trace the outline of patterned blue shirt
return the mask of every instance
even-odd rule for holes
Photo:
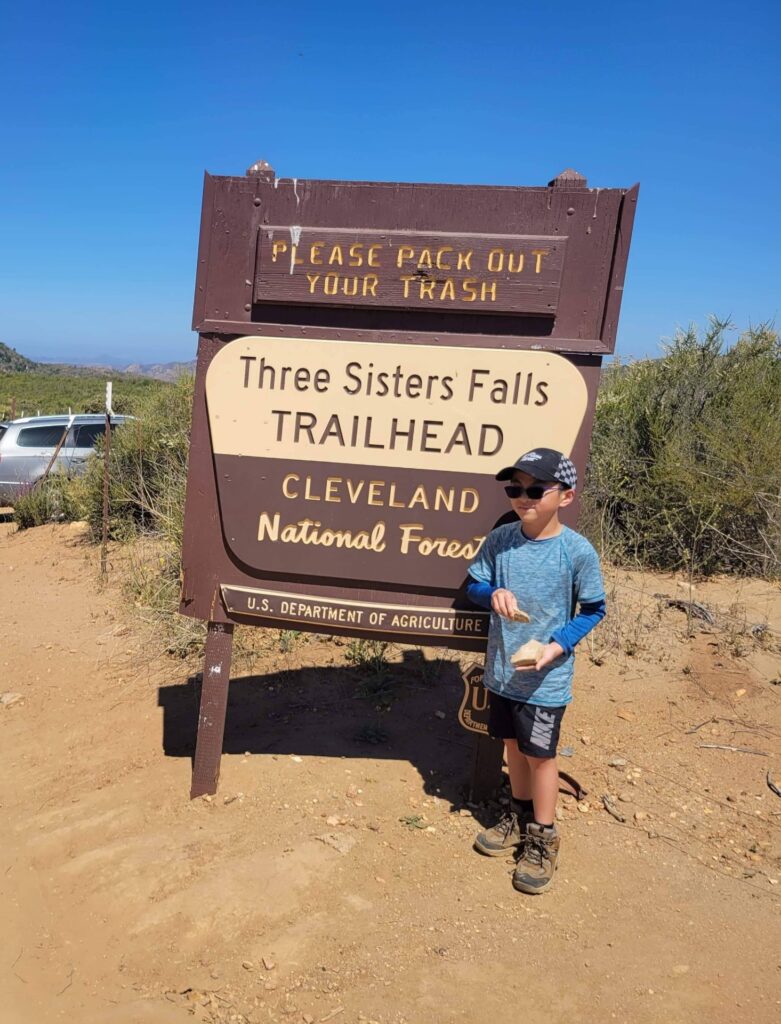
[[[511,699],[542,706],[562,706],[571,702],[574,653],[564,655],[540,671],[517,672],[509,660],[519,647],[532,638],[547,645],[555,631],[565,626],[572,618],[576,604],[590,604],[604,599],[604,587],[597,552],[583,536],[565,526],[557,536],[542,540],[530,540],[523,533],[518,522],[499,527],[490,533],[469,568],[470,577],[496,588],[505,588],[515,594],[519,607],[530,615],[530,623],[516,623],[492,612],[490,623],[484,681],[487,688]]]

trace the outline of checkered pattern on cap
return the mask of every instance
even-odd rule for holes
[[[553,449],[541,447],[527,452],[518,459],[514,465],[503,468],[496,476],[497,480],[510,480],[516,471],[524,471],[536,479],[544,481],[556,481],[568,487],[573,488],[577,486],[577,471],[571,460],[561,452]]]
[[[562,455],[554,475],[557,480],[571,488],[576,487],[577,481],[577,472],[575,467],[570,459]]]

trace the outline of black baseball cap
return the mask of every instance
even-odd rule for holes
[[[577,471],[571,460],[560,451],[547,448],[536,448],[520,456],[514,465],[503,468],[494,478],[499,481],[510,480],[516,471],[524,472],[543,482],[556,481],[568,488],[575,488],[577,484]]]

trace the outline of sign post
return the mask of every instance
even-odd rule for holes
[[[545,187],[509,188],[283,179],[262,161],[242,177],[205,177],[194,321],[199,338],[183,551],[182,613],[210,623],[191,796],[217,791],[233,624],[241,623],[484,651],[489,615],[470,605],[464,594],[467,566],[490,529],[513,518],[493,477],[524,448],[539,444],[566,451],[584,473],[603,354],[612,353],[638,189],[590,189],[580,175],[567,170]],[[564,517],[572,525],[578,513],[575,502]]]

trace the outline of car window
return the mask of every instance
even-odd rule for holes
[[[8,428],[2,425],[0,425],[0,438],[1,440]]]
[[[96,440],[105,434],[105,421],[100,423],[86,424],[81,425],[75,428],[75,437],[74,446],[78,448],[90,448],[94,447]]]
[[[56,447],[62,437],[66,424],[28,427],[21,429],[17,439],[17,446],[22,447],[38,448],[43,447]]]

